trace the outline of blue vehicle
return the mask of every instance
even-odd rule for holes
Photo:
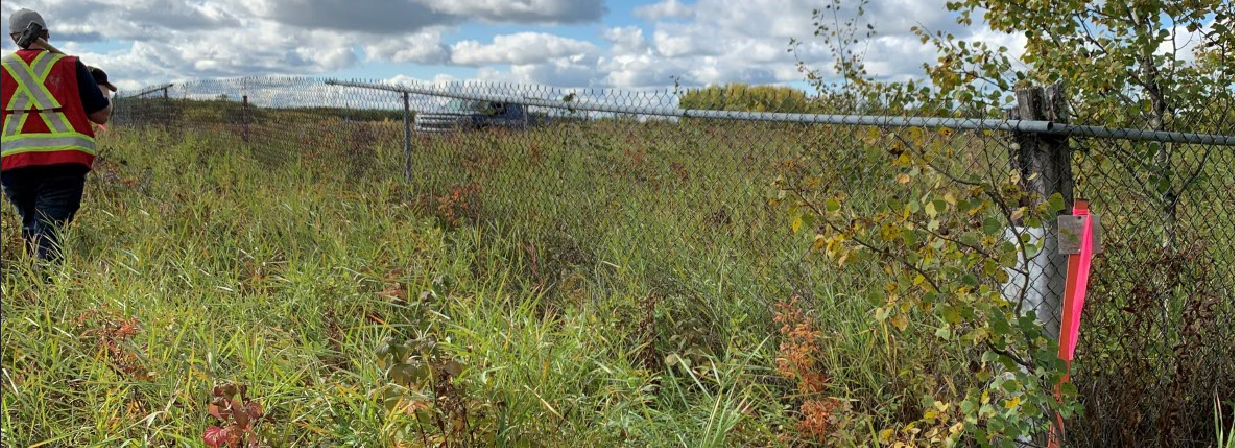
[[[493,127],[515,128],[522,129],[530,124],[531,118],[524,104],[474,100],[454,99],[437,111],[417,113],[414,118],[415,131],[423,133],[439,134]]]

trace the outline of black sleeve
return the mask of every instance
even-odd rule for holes
[[[87,115],[105,109],[109,104],[109,100],[103,95],[88,68],[79,60],[76,63],[77,80],[78,88],[83,107]]]

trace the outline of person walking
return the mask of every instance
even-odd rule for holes
[[[0,186],[8,200],[16,209],[22,222],[22,235],[28,248],[39,260],[57,262],[62,257],[60,232],[79,210],[87,175],[91,171],[96,152],[92,123],[105,124],[111,115],[110,92],[99,87],[89,69],[76,57],[50,51],[40,43],[50,39],[46,22],[38,12],[22,8],[9,17],[9,34],[20,49],[2,57],[0,96],[3,120],[3,135],[0,139]],[[32,33],[42,38],[23,46],[23,36]]]

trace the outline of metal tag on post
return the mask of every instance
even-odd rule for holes
[[[1084,223],[1084,215],[1059,215],[1057,219],[1057,246],[1059,255],[1079,255],[1081,251],[1081,239]],[[1092,231],[1094,254],[1099,254],[1103,252],[1102,233],[1099,215],[1091,214],[1092,222]]]

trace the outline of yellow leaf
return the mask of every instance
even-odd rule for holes
[[[955,206],[957,205],[957,201],[954,195],[950,192],[945,194],[944,199],[946,203],[947,203],[951,206]]]
[[[1019,185],[1022,178],[1021,174],[1019,170],[1011,170],[1009,178],[1009,184],[1015,185]]]
[[[893,429],[884,429],[879,433],[879,437],[882,442],[888,442],[891,438],[893,434]]]
[[[803,217],[799,216],[792,221],[791,228],[793,233],[798,233],[804,223]]]
[[[875,127],[870,127],[867,131],[866,136],[864,140],[868,145],[874,145],[879,142],[881,137],[879,128]]]
[[[1015,397],[1011,400],[1010,400],[1005,404],[1006,408],[1010,409],[1014,409],[1018,407],[1019,406],[1021,401],[1019,397]]]
[[[815,251],[819,251],[826,245],[827,241],[823,235],[816,235],[811,248]]]
[[[905,173],[901,173],[897,175],[897,181],[901,184],[905,184],[909,183],[911,179],[909,175]]]
[[[1023,218],[1027,211],[1027,207],[1022,207],[1015,210],[1009,218],[1013,221],[1018,221]]]
[[[897,314],[896,316],[892,317],[891,321],[892,325],[898,329],[903,331],[907,328],[909,323],[908,318],[903,314]]]

